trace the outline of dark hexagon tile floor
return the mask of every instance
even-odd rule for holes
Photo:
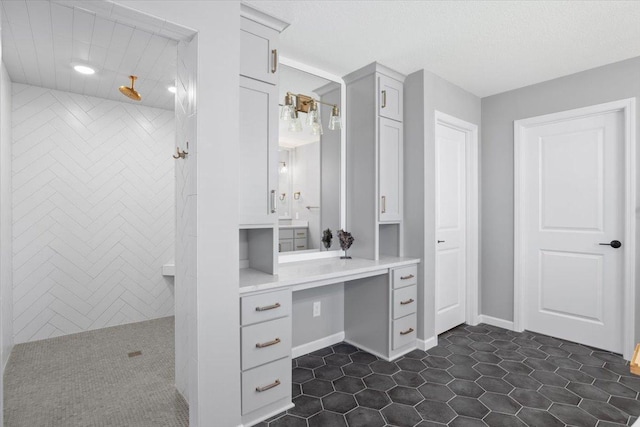
[[[293,426],[310,427],[461,426],[586,427],[630,426],[640,415],[640,378],[630,374],[628,363],[618,355],[555,338],[529,332],[518,333],[482,324],[477,326],[461,325],[439,336],[439,345],[427,351],[415,350],[393,362],[387,362],[343,342],[293,360],[293,402],[297,406],[260,424],[259,427]]]

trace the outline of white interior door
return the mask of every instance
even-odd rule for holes
[[[466,310],[466,283],[467,279],[466,238],[467,209],[466,204],[467,195],[466,180],[466,157],[467,133],[438,122],[436,126],[435,150],[436,160],[436,243],[436,284],[435,288],[436,310],[436,335],[465,322]]]
[[[522,164],[524,215],[523,234],[524,278],[524,327],[530,330],[620,353],[622,349],[622,328],[623,265],[624,241],[618,249],[606,244],[616,240],[623,240],[624,224],[624,117],[622,111],[616,111],[556,121],[523,129]]]

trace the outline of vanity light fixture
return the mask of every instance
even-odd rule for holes
[[[280,169],[280,173],[286,173],[287,171],[287,169],[286,162],[278,162],[282,165]]]
[[[287,92],[285,98],[280,117],[285,121],[290,121],[289,127],[289,131],[296,132],[302,131],[302,125],[298,113],[302,112],[307,114],[306,125],[310,126],[313,135],[323,135],[323,129],[318,104],[328,105],[332,107],[332,112],[329,124],[329,129],[334,130],[340,130],[342,126],[340,114],[338,106],[334,104],[329,104],[318,100],[306,95]]]

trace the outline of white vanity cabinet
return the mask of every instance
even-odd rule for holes
[[[402,187],[403,131],[403,123],[381,117],[379,120],[379,188],[379,222],[394,221],[400,221],[402,217],[401,203],[402,197]]]
[[[279,252],[286,252],[308,250],[308,227],[298,227],[296,228],[280,228],[279,237]]]
[[[278,84],[278,56],[279,34],[280,32],[247,18],[241,19],[241,33],[240,44],[241,48],[240,63],[240,74],[247,77],[272,84]]]
[[[405,76],[377,63],[372,63],[344,77],[347,91],[347,116],[349,120],[347,128],[347,205],[347,227],[357,241],[350,250],[350,255],[370,259],[377,259],[381,256],[402,256],[403,238],[402,228],[403,216],[403,182],[404,178],[403,161],[403,90]]]
[[[248,425],[291,407],[291,357],[292,335],[291,309],[292,301],[291,288],[278,290],[242,297],[240,301],[241,307],[241,367],[242,399],[241,403],[243,424]]]
[[[278,171],[277,167],[278,157],[278,90],[276,86],[241,76],[239,92],[240,113],[239,146],[240,163],[239,196],[239,219],[240,225],[275,225],[278,219],[277,208]]]
[[[238,205],[240,260],[241,267],[254,269],[270,274],[277,274],[278,258],[278,215],[277,211],[278,167],[278,94],[277,49],[280,32],[288,25],[283,22],[241,3],[241,22],[239,98],[239,166]],[[233,159],[223,159],[220,161],[230,161]]]
[[[380,73],[377,80],[377,87],[379,96],[378,101],[378,112],[379,116],[402,122],[403,120],[403,83],[400,81]]]

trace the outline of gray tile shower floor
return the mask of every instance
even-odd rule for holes
[[[293,360],[293,392],[295,407],[262,423],[259,427],[320,427],[433,426],[550,427],[560,426],[599,427],[631,425],[640,414],[640,378],[630,374],[628,363],[617,355],[554,338],[528,332],[518,333],[487,325],[471,326],[463,325],[440,335],[438,346],[426,352],[417,350],[391,363],[379,359],[350,345],[342,343]]]
[[[15,346],[5,373],[4,408],[4,427],[160,427],[188,427],[188,405],[174,389],[174,317],[169,317],[150,321],[114,327],[19,345]],[[141,356],[129,357],[129,352],[142,351]]]

